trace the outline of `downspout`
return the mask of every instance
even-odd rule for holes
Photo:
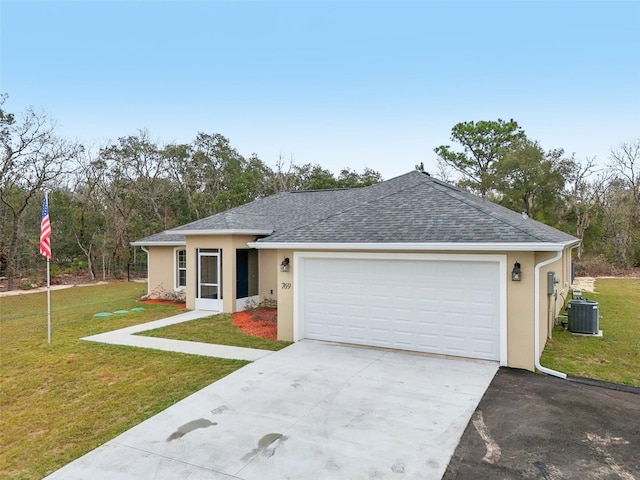
[[[540,338],[539,334],[540,326],[540,287],[539,283],[541,267],[548,265],[562,258],[563,250],[559,250],[554,257],[536,264],[534,272],[534,284],[535,288],[534,295],[534,360],[535,368],[544,373],[565,379],[568,376],[564,373],[545,367],[540,364]]]
[[[149,262],[149,251],[143,246],[141,246],[141,248],[147,255],[147,296],[151,295],[150,294],[149,274],[150,265]]]

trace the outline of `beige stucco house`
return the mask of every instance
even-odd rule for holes
[[[148,292],[184,291],[188,308],[233,313],[266,299],[278,301],[278,338],[285,340],[312,339],[466,357],[495,361],[510,367],[545,370],[539,363],[540,355],[571,283],[571,251],[580,241],[574,237],[437,180],[417,170],[366,188],[280,193],[132,243],[148,252]]]

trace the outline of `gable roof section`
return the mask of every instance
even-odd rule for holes
[[[186,245],[186,239],[185,235],[173,234],[165,232],[162,232],[155,234],[136,241],[130,243],[131,245],[136,246],[181,246]]]
[[[403,175],[365,188],[308,191],[279,193],[135,242],[134,245],[150,245],[149,241],[159,242],[194,235],[247,234],[263,237],[249,245],[256,248],[402,248],[430,249],[443,248],[466,249],[494,249],[499,247],[516,250],[555,250],[580,241],[572,236],[433,178],[424,173],[413,171]]]
[[[283,192],[213,215],[167,231],[169,233],[177,233],[191,235],[212,235],[230,233],[243,233],[259,235],[268,235],[278,232],[290,231],[305,225],[317,222],[344,211],[364,202],[371,201],[389,192],[405,188],[415,182],[416,178],[409,174],[367,187],[362,188]]]
[[[540,244],[547,244],[546,249],[553,250],[562,246],[578,242],[576,238],[505,208],[416,171],[391,180],[386,188],[376,189],[368,186],[369,192],[347,209],[287,231],[277,231],[252,245],[261,248],[274,248],[276,244],[283,248],[288,244],[295,244],[299,247],[309,244],[330,248],[334,244],[347,244],[364,248],[382,244],[399,248],[411,243],[418,248],[433,247],[446,248],[452,244],[462,248],[476,248],[479,244],[492,248],[507,244],[517,249],[540,248]]]
[[[349,205],[354,190],[346,189],[344,190],[331,190],[304,192],[284,192],[269,196],[209,217],[204,218],[168,231],[172,233],[186,233],[192,235],[211,235],[236,232],[252,233],[258,235],[268,235],[276,231],[285,231],[299,226],[309,221],[316,221],[329,215],[334,212],[336,206],[342,204]]]

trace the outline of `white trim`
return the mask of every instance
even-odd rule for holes
[[[400,253],[346,252],[293,252],[293,283],[294,287],[293,298],[293,338],[295,342],[304,338],[304,332],[300,309],[300,300],[303,296],[301,279],[304,273],[304,258],[327,258],[393,260],[444,261],[481,262],[498,263],[500,274],[499,289],[500,293],[499,308],[499,325],[500,337],[499,341],[500,357],[500,366],[507,366],[507,261],[507,256],[499,254],[456,254]]]
[[[404,251],[560,251],[575,242],[557,243],[530,242],[516,243],[499,242],[491,243],[449,243],[445,242],[407,243],[300,243],[275,242],[249,242],[248,247],[258,249],[321,250],[335,250],[350,251],[357,250],[380,251],[391,251],[395,250]]]
[[[499,341],[500,349],[500,366],[508,366],[508,324],[507,305],[508,301],[507,284],[508,275],[507,266],[507,255],[496,255],[499,259],[499,266],[500,274],[499,281],[500,301],[499,305],[500,311],[500,337]]]
[[[228,235],[269,235],[273,233],[273,230],[238,229],[214,229],[204,230],[206,229],[190,230],[185,229],[183,230],[168,230],[163,233],[175,235],[179,234],[184,235],[202,236],[205,235],[213,236]]]
[[[178,251],[185,251],[185,263],[186,261],[187,249],[182,247],[183,246],[178,246],[173,249],[174,273],[174,291],[179,292],[183,292],[186,290],[186,286],[178,286],[178,274],[179,270],[178,259]],[[187,280],[187,270],[186,265],[184,269],[185,273],[185,283]]]
[[[149,246],[186,246],[186,241],[168,241],[146,242],[141,242],[135,241],[137,242],[130,242],[130,246],[138,246],[142,247]]]
[[[150,252],[143,246],[141,246],[141,249],[146,253],[147,257],[147,296],[151,295],[150,288]]]
[[[197,253],[197,272],[196,281],[195,304],[195,309],[198,310],[223,311],[223,300],[221,297],[222,293],[221,284],[221,254],[220,250],[214,252],[212,251],[206,251],[206,249],[196,249]],[[217,284],[215,284],[217,288],[217,299],[200,298],[201,289],[200,272],[202,257],[216,257],[217,269]]]

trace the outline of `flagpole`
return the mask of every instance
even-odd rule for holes
[[[50,289],[50,271],[51,249],[51,244],[50,240],[51,234],[51,229],[48,202],[48,193],[45,189],[43,201],[42,215],[40,229],[40,254],[45,256],[47,260],[46,270],[47,292],[47,319],[48,343],[51,344],[51,312]]]
[[[50,287],[50,258],[51,254],[49,253],[46,258],[47,258],[47,269],[46,273],[47,287],[47,322],[48,340],[48,344],[51,344],[51,310]],[[45,190],[45,200],[47,207],[47,215],[48,213],[49,206],[48,197],[48,191]]]
[[[50,289],[50,261],[47,257],[47,271],[46,275],[47,281],[47,314],[48,336],[48,343],[51,344],[51,312]]]

